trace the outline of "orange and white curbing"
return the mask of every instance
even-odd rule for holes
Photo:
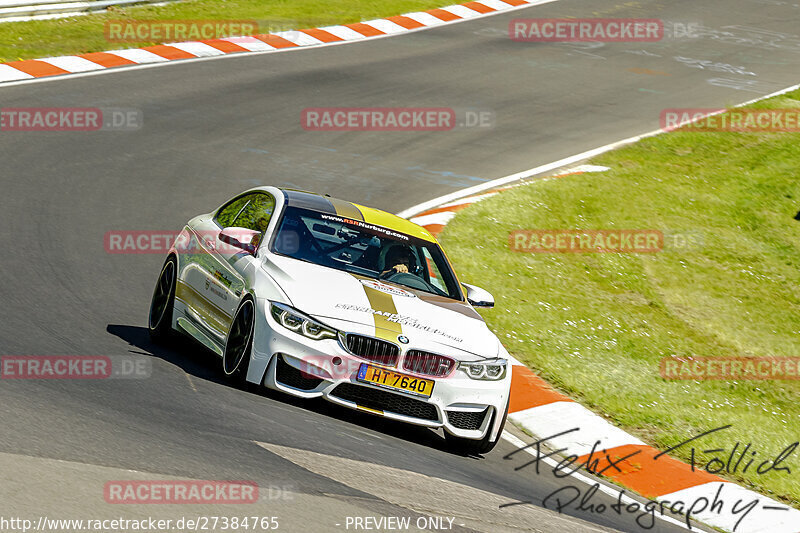
[[[223,38],[165,44],[147,47],[9,62],[0,65],[0,83],[103,70],[115,68],[241,53],[265,53],[314,46],[318,46],[371,39],[448,24],[497,13],[550,2],[555,0],[480,0],[419,12],[410,13],[357,23],[248,36]]]
[[[710,473],[698,465],[689,465],[670,457],[611,424],[602,417],[555,390],[526,366],[512,358],[512,377],[509,419],[535,436],[548,448],[559,450],[564,457],[575,456],[577,464],[584,464],[593,473],[599,473],[626,488],[652,500],[653,513],[674,511],[685,514],[689,511],[692,525],[698,521],[728,531],[739,533],[800,533],[800,511]],[[458,211],[494,195],[512,185],[453,200],[419,213],[409,219],[437,236]],[[552,177],[603,171],[606,167],[581,165]],[[511,437],[515,444],[525,446],[518,439]],[[760,457],[756,463],[760,463],[767,457]]]

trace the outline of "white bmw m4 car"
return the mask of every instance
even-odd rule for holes
[[[190,335],[220,356],[223,374],[304,398],[320,397],[340,405],[416,425],[443,429],[446,439],[463,453],[488,453],[499,440],[508,412],[511,373],[508,353],[473,307],[493,307],[493,297],[484,290],[459,282],[439,244],[427,230],[396,215],[318,194],[262,186],[242,193],[211,213],[190,219],[177,238],[163,266],[152,298],[148,327],[154,340],[161,340],[175,331]]]

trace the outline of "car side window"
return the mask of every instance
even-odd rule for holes
[[[234,220],[234,226],[259,231],[263,235],[266,230],[275,208],[275,200],[271,195],[264,193],[257,193],[250,196],[248,201],[240,211]]]
[[[269,193],[253,193],[236,198],[220,209],[214,221],[222,228],[231,227],[241,227],[264,232],[273,214],[275,206],[275,200]]]
[[[222,228],[225,228],[234,226],[234,220],[248,203],[252,200],[253,194],[249,194],[237,198],[233,200],[219,210],[215,218],[215,222]]]

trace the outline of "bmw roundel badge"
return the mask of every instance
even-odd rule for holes
[[[399,335],[397,338],[400,343],[407,344],[409,341],[408,337],[407,337],[403,335]]]

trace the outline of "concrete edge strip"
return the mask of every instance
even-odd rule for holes
[[[800,529],[800,511],[702,470],[698,470],[661,452],[615,426],[556,390],[519,361],[512,359],[512,380],[509,417],[514,423],[541,439],[564,433],[545,442],[548,448],[563,450],[563,457],[576,456],[577,463],[588,464],[593,472],[602,472],[605,477],[645,497],[655,501],[666,510],[686,513],[690,508],[692,519],[730,532],[747,533],[798,533]],[[408,209],[399,214],[420,225],[436,236],[459,210],[492,196],[503,190],[522,185],[521,180],[570,165],[616,148],[663,132],[659,130],[631,138],[529,170],[450,194]],[[548,177],[556,178],[590,172],[602,172],[608,168],[592,165],[578,165]],[[741,104],[746,105],[800,88],[800,84]],[[506,432],[504,438],[518,445],[516,438]],[[746,509],[751,502],[756,502],[746,513]]]
[[[134,67],[151,67],[182,60],[206,60],[235,55],[251,55],[335,45],[399,35],[502,13],[557,1],[553,0],[477,0],[425,11],[393,16],[357,23],[256,35],[164,44],[147,47],[25,60],[0,63],[0,86],[32,82],[44,79],[60,79],[97,74],[112,70],[117,71]]]

